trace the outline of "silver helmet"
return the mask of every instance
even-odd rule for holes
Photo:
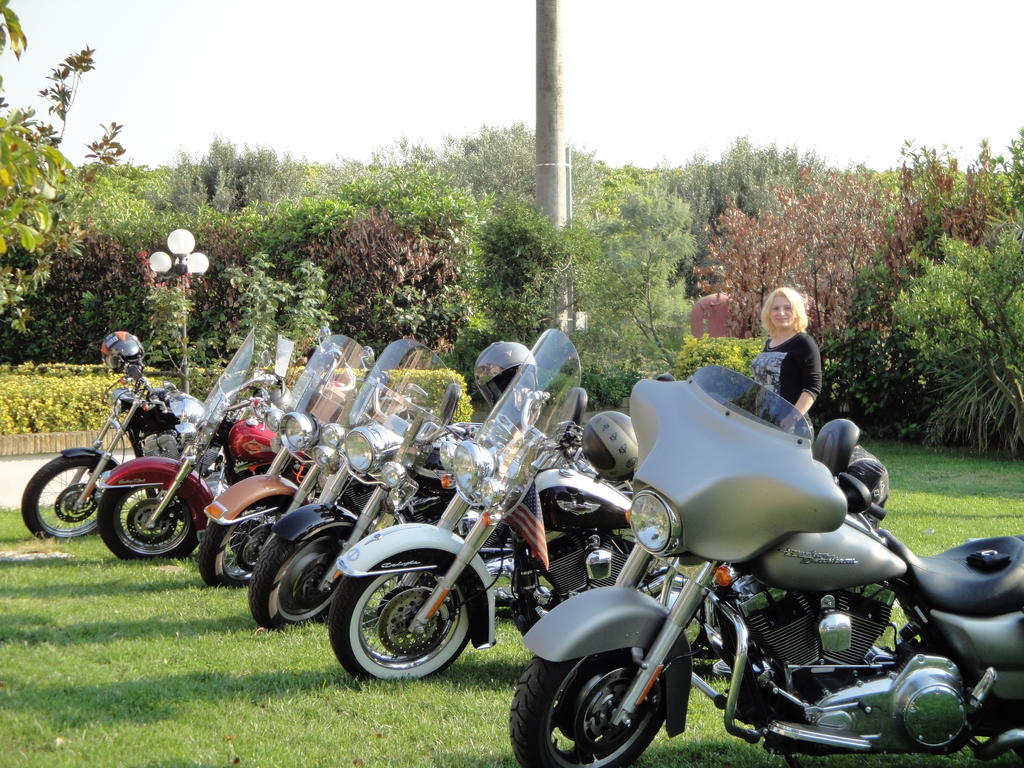
[[[533,356],[527,347],[520,343],[499,341],[492,343],[479,354],[474,365],[474,376],[478,390],[491,407],[496,402],[523,365],[535,363]]]

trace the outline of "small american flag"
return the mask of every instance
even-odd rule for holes
[[[546,571],[549,567],[549,558],[546,541],[546,533],[544,525],[539,496],[535,482],[531,484],[525,495],[518,505],[505,517],[509,527],[525,540],[532,554],[543,566]]]

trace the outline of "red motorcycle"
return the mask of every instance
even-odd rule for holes
[[[202,407],[189,410],[177,427],[185,446],[180,460],[153,456],[133,459],[110,471],[98,485],[103,490],[97,514],[97,527],[106,546],[121,559],[165,557],[184,558],[198,545],[198,532],[206,528],[205,507],[233,482],[267,469],[276,454],[270,444],[275,434],[254,417],[270,406],[268,391],[280,393],[293,345],[280,337],[275,372],[250,374],[254,357],[255,336],[251,332],[218,380]]]

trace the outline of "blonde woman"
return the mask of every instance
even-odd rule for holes
[[[804,332],[808,323],[806,307],[803,298],[791,287],[778,287],[767,297],[761,312],[762,325],[769,336],[762,351],[753,362],[754,379],[760,384],[778,394],[796,407],[803,416],[807,414],[821,390],[821,360],[819,348],[814,339]]]

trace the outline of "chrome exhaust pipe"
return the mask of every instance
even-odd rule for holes
[[[1015,728],[1002,733],[973,748],[976,758],[980,760],[991,760],[1003,754],[1013,748],[1024,745],[1024,728]]]

